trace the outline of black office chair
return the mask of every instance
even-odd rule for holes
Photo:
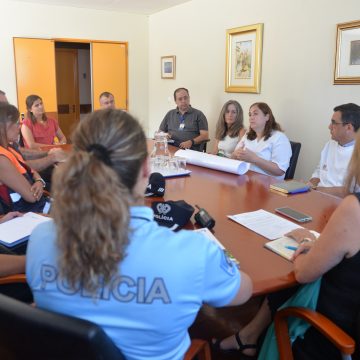
[[[288,179],[293,179],[294,177],[295,172],[298,159],[301,147],[301,143],[290,141],[290,143],[292,151],[292,157],[291,155],[289,166],[285,174],[285,180]]]
[[[50,360],[126,360],[121,352],[106,334],[101,327],[89,321],[33,307],[9,297],[0,294],[0,359],[13,360],[25,359]],[[193,339],[183,360],[192,360],[196,358],[200,360],[211,360],[210,346],[206,341],[199,339]],[[19,274],[0,278],[0,283],[25,282],[25,274]]]
[[[73,359],[79,360],[83,359],[90,360],[125,360],[121,352],[106,334],[101,327],[89,321],[35,308],[3,295],[0,295],[0,358],[9,360],[28,359],[49,359],[54,360]]]

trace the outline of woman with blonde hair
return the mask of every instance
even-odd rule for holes
[[[119,110],[107,109],[92,113],[80,123],[73,136],[73,150],[66,163],[61,164],[56,170],[53,183],[54,202],[53,207],[54,221],[40,226],[32,234],[28,244],[26,273],[37,306],[93,321],[100,325],[122,351],[127,359],[182,359],[190,343],[187,330],[203,303],[219,306],[244,303],[250,297],[252,287],[250,278],[226,260],[226,255],[218,246],[199,234],[184,230],[174,233],[168,228],[161,227],[155,222],[152,210],[144,205],[144,193],[148,182],[149,170],[146,137],[139,123],[129,114]]]
[[[213,154],[221,156],[230,157],[239,141],[245,134],[246,131],[243,124],[243,111],[241,105],[237,101],[233,100],[228,100],[223,106],[218,119],[216,129],[215,138],[215,142]]]
[[[66,138],[59,126],[57,120],[54,119],[47,116],[44,107],[43,102],[41,97],[37,95],[29,95],[26,99],[27,116],[22,124],[21,131],[25,146],[34,149],[38,149],[43,146],[55,144],[54,143],[56,137],[60,144],[66,144]]]
[[[282,131],[281,126],[277,123],[270,107],[266,103],[258,102],[251,105],[249,111],[249,115],[250,129],[243,137],[235,149],[232,158],[250,163],[250,170],[275,177],[282,180],[289,165],[292,152],[289,140]]]

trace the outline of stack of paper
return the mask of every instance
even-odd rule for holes
[[[4,223],[0,224],[0,243],[8,247],[12,247],[27,240],[35,227],[41,223],[52,220],[48,217],[46,217],[30,212],[29,212],[20,217],[17,217],[8,221]]]

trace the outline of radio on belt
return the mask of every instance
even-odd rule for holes
[[[194,217],[197,223],[201,225],[201,227],[205,227],[209,229],[212,229],[215,225],[215,221],[204,208],[200,208],[198,205],[194,205],[200,210],[194,215]]]

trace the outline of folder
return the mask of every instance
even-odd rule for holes
[[[291,180],[289,181],[285,181],[278,183],[272,184],[270,185],[270,189],[278,191],[284,193],[289,194],[293,194],[306,192],[310,190],[310,186],[302,182],[300,182],[295,180]]]
[[[52,220],[51,218],[40,215],[32,212],[28,212],[22,216],[14,218],[4,223],[0,224],[0,244],[10,248],[14,246],[24,242],[28,240],[31,234],[35,227],[41,223]]]

